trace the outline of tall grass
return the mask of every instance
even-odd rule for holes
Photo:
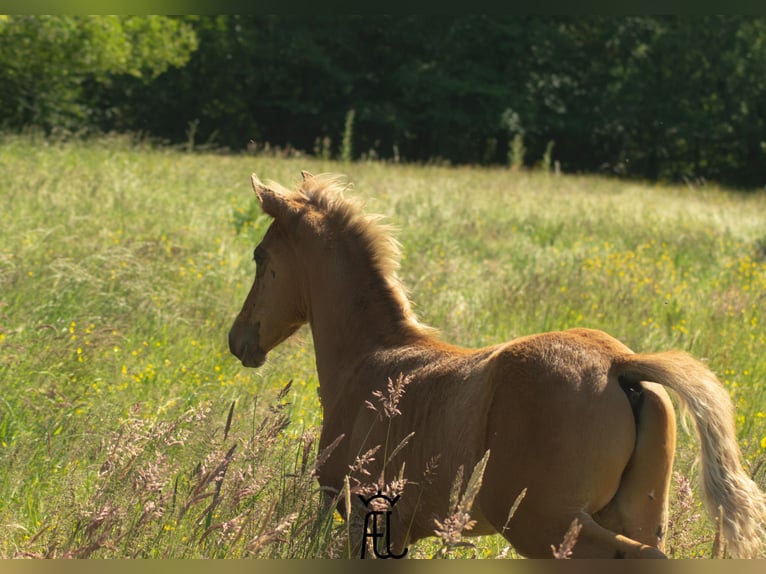
[[[352,161],[353,157],[353,136],[355,112],[355,109],[350,109],[347,113],[345,118],[343,135],[340,153],[340,161],[346,163]]]
[[[0,140],[0,369],[0,556],[159,557],[324,557],[348,555],[349,529],[324,505],[312,472],[317,460],[315,441],[321,421],[310,333],[306,329],[272,353],[264,368],[246,371],[227,351],[226,334],[253,279],[252,248],[268,224],[251,199],[249,173],[288,184],[299,179],[299,171],[344,171],[370,210],[388,215],[403,246],[402,274],[422,320],[441,329],[444,339],[468,346],[481,346],[528,333],[579,326],[603,328],[639,351],[682,348],[708,361],[734,398],[740,444],[753,473],[766,454],[766,295],[766,197],[763,193],[739,194],[714,188],[690,189],[524,171],[334,162],[324,159],[190,154],[119,138],[63,143],[27,136]],[[703,518],[696,492],[695,441],[681,435],[669,542],[676,557],[710,556],[715,527]],[[412,545],[409,556],[514,556],[500,537],[485,537],[445,552],[439,538]]]

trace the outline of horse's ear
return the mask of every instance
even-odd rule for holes
[[[311,173],[305,170],[301,170],[302,181],[303,179],[304,183],[315,176]]]
[[[254,191],[263,211],[272,217],[277,218],[285,212],[287,207],[287,197],[262,182],[254,172],[251,176],[251,180]]]

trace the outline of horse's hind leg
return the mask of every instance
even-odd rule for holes
[[[600,525],[589,515],[583,512],[576,517],[582,528],[573,549],[572,557],[577,558],[666,558],[664,554],[654,546],[647,545],[635,540],[607,529]]]
[[[664,536],[666,532],[668,508],[668,494],[675,448],[676,429],[674,412],[668,396],[661,386],[650,383],[642,383],[642,398],[637,411],[637,431],[635,451],[623,475],[618,492],[606,507],[594,515],[595,521],[603,527],[645,545],[660,549],[664,548]]]

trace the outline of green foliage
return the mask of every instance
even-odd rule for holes
[[[554,141],[562,171],[604,171],[613,174],[699,183],[712,179],[759,187],[766,181],[766,155],[762,150],[766,110],[766,19],[745,17],[535,17],[471,15],[458,17],[432,16],[245,16],[185,17],[184,23],[194,28],[200,47],[183,68],[170,70],[148,85],[125,76],[109,85],[98,84],[90,97],[109,106],[97,119],[103,129],[148,130],[154,135],[182,143],[189,121],[199,119],[199,136],[238,150],[252,140],[287,149],[311,150],[342,126],[348,110],[354,109],[354,145],[358,155],[421,161],[440,158],[455,163],[507,163],[516,135],[522,133],[529,157],[543,158],[548,141]]]
[[[88,82],[107,85],[114,76],[127,75],[147,81],[156,77],[171,66],[183,66],[197,46],[195,34],[189,26],[178,19],[156,16],[133,17],[111,16],[17,16],[4,16],[0,24],[0,103],[3,123],[7,126],[19,128],[30,124],[43,127],[76,127],[86,125],[90,102],[83,100],[83,85]]]
[[[441,159],[451,163],[518,164],[517,136],[523,136],[528,157],[543,158],[548,141],[556,141],[556,158],[564,172],[598,172],[656,180],[684,181],[695,186],[713,180],[758,188],[766,182],[766,79],[766,18],[742,16],[534,17],[486,15],[330,16],[228,15],[168,17],[68,16],[6,16],[0,23],[0,126],[21,130],[28,125],[138,132],[189,147],[188,130],[193,125],[195,141],[235,149],[257,146],[329,155],[330,145],[352,109],[354,156],[423,162]]]

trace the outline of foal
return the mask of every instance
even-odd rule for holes
[[[418,323],[396,273],[399,251],[387,228],[343,196],[339,179],[303,173],[303,182],[295,192],[251,178],[261,209],[274,220],[253,255],[257,265],[256,279],[229,334],[230,351],[247,367],[262,366],[268,352],[308,321],[313,334],[323,418],[319,449],[330,454],[319,470],[319,483],[328,490],[341,491],[357,458],[377,445],[403,445],[394,458],[406,483],[391,515],[391,552],[399,555],[408,543],[434,534],[434,516],[448,516],[452,482],[459,468],[470,469],[489,451],[482,486],[470,515],[476,522],[471,534],[502,533],[522,556],[547,558],[575,518],[582,527],[572,555],[580,557],[662,557],[676,435],[674,410],[664,387],[673,390],[693,416],[701,447],[702,492],[709,514],[722,517],[722,535],[732,557],[755,557],[762,549],[766,516],[766,497],[743,470],[735,434],[732,403],[726,391],[704,365],[681,351],[635,354],[619,341],[600,331],[581,329],[532,335],[475,351],[442,342],[432,330]],[[381,425],[365,403],[404,373],[410,381],[397,407],[401,414]],[[523,488],[527,492],[511,521],[508,513]],[[382,461],[373,461],[372,477],[383,473]]]

